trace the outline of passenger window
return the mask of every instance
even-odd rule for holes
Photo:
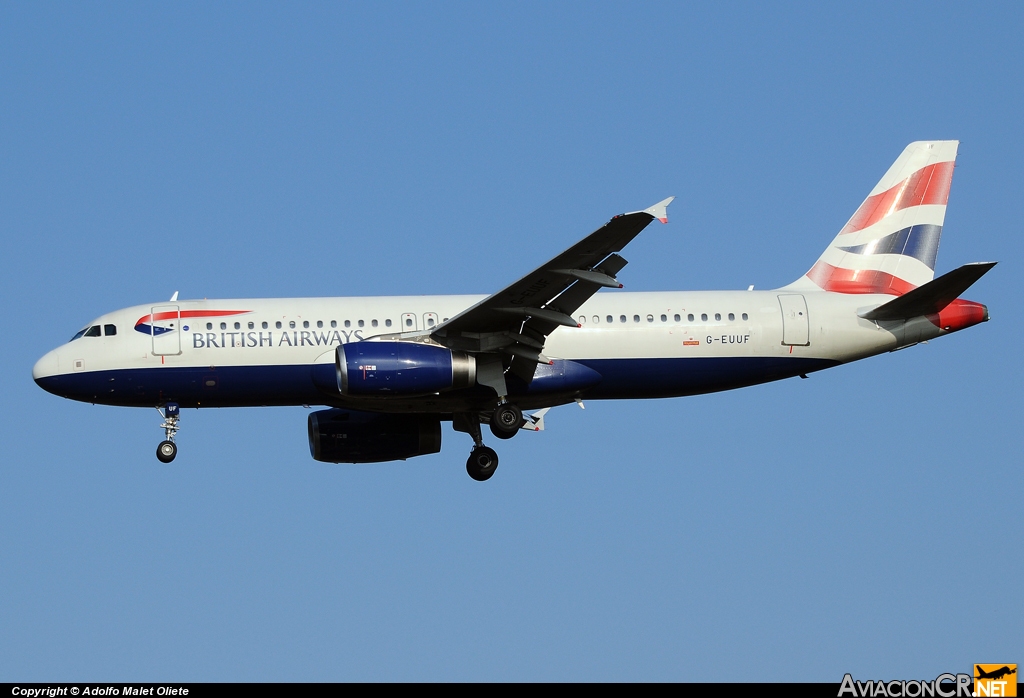
[[[596,315],[592,317],[594,323],[596,324],[600,322],[600,320],[599,316]]]
[[[674,321],[678,323],[679,322],[681,321],[681,317],[679,314],[675,314],[674,317]]]
[[[235,330],[239,330],[240,328],[240,324],[239,322],[235,322],[234,324],[234,328]]]
[[[220,324],[220,328],[221,330],[225,330],[227,329],[227,325],[226,322],[221,322]]]
[[[347,328],[349,328],[351,326],[351,322],[349,320],[345,320],[344,322],[344,326]]]
[[[206,322],[206,329],[208,330],[212,330],[213,328],[213,324],[212,322],[208,322],[207,324]]]
[[[690,313],[692,314],[688,314],[687,318],[689,322],[693,322],[695,321],[695,317],[694,314]]]
[[[92,326],[85,332],[84,337],[97,337],[101,336],[100,328],[99,324],[95,326]]]
[[[585,324],[586,320],[586,317],[581,315],[578,319],[579,324],[581,325]]]
[[[651,323],[654,321],[654,317],[652,314],[648,314],[647,316],[647,320],[650,324]]]
[[[720,313],[716,313],[715,316],[715,320],[717,321],[721,321],[721,315]]]
[[[701,320],[705,322],[708,320],[708,316],[706,313],[702,313],[701,316]]]
[[[359,320],[358,322],[358,326],[361,328],[364,327],[364,323],[365,324],[363,320]]]
[[[390,319],[386,319],[385,322],[386,327],[390,327],[392,326],[392,322]]]
[[[254,322],[250,321],[248,323],[248,329],[254,329]]]
[[[303,321],[303,328],[309,328],[309,321]]]
[[[112,324],[105,324],[104,327],[104,336],[115,336],[117,333],[116,326]]]
[[[289,321],[289,328],[293,329],[297,326],[296,325],[295,321]]]
[[[667,320],[667,316],[664,314],[663,313],[660,317],[660,319],[662,322],[666,322]]]
[[[277,329],[281,329],[282,327],[282,323],[281,321],[277,321],[275,324],[275,326]]]
[[[263,330],[268,328],[268,323],[267,321],[263,321],[261,326]]]
[[[442,319],[442,322],[446,322],[450,319],[446,317]]]
[[[748,315],[747,313],[743,313],[742,316],[741,316],[744,321],[748,320]]]
[[[376,328],[377,326],[378,328],[378,320],[374,318],[371,322],[372,327]],[[433,319],[428,320],[430,326],[433,326],[434,322]]]
[[[728,315],[728,319],[729,321],[733,321],[735,320],[735,316],[733,313],[729,313]]]
[[[337,326],[337,322],[336,320],[332,320],[330,323],[331,328],[336,328]]]
[[[322,328],[323,326],[323,321],[318,320],[317,322],[317,326],[318,328]]]
[[[406,318],[405,320],[405,324],[407,327],[411,327],[413,323],[412,319],[410,318]]]
[[[640,316],[638,315],[634,315],[634,319],[633,317],[635,323],[639,323],[640,321]]]
[[[609,315],[606,317],[606,321],[609,323],[613,323],[614,319],[613,316]]]
[[[626,323],[627,321],[627,317],[624,315],[620,315],[620,322],[622,323]]]

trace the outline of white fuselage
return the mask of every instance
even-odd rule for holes
[[[100,316],[90,326],[117,328],[113,336],[83,336],[50,352],[35,366],[35,379],[58,379],[45,389],[76,399],[106,404],[157,405],[173,399],[185,406],[211,406],[281,404],[350,404],[301,378],[311,366],[333,363],[337,345],[402,332],[428,331],[481,300],[481,296],[433,296],[198,300],[135,306]],[[582,327],[557,329],[547,338],[545,356],[584,363],[605,376],[602,384],[585,392],[588,398],[661,397],[708,392],[798,375],[890,350],[941,334],[938,327],[924,319],[886,325],[858,318],[857,313],[891,299],[883,295],[851,295],[821,292],[796,294],[782,291],[608,292],[597,294],[573,314]],[[524,401],[534,407],[565,402],[564,394],[547,401],[539,394]],[[192,389],[171,377],[187,372]],[[783,311],[789,297],[796,305]],[[436,399],[430,409],[440,409]]]

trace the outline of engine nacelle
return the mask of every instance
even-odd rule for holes
[[[473,386],[476,381],[476,362],[473,356],[434,345],[409,342],[380,342],[371,341],[342,344],[336,349],[336,364],[338,388],[341,394],[347,396],[399,395],[406,396],[434,393]]]
[[[401,460],[417,456],[439,452],[441,447],[441,427],[439,418],[419,415],[389,414],[371,413],[338,409],[328,409],[312,412],[308,418],[309,447],[312,457],[317,461],[335,463],[368,463]]]

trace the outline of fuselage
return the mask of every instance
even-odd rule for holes
[[[988,320],[986,307],[958,297],[993,267],[995,262],[970,263],[935,278],[935,264],[958,144],[954,141],[919,141],[907,147],[805,275],[777,290],[623,293],[617,275],[628,263],[619,253],[652,221],[666,223],[671,196],[641,211],[621,214],[523,277],[488,296],[177,300],[128,308],[97,318],[66,344],[46,354],[32,370],[38,385],[55,394],[90,403],[160,408],[166,439],[157,448],[157,458],[167,464],[175,458],[180,408],[288,405],[325,405],[307,417],[311,456],[317,461],[363,463],[399,460],[440,451],[442,420],[474,439],[466,470],[474,480],[488,480],[497,466],[497,453],[482,442],[481,422],[499,439],[543,429],[544,409],[576,400],[666,398],[728,390],[806,374],[937,337]]]
[[[481,300],[483,296],[449,296],[361,297],[176,301],[135,306],[103,315],[87,325],[77,338],[43,356],[33,370],[34,379],[47,391],[75,400],[99,404],[151,407],[173,402],[184,408],[275,405],[327,405],[357,409],[443,413],[471,407],[478,397],[474,390],[386,400],[344,398],[337,390],[334,353],[338,345],[402,333],[427,332]],[[796,293],[779,291],[605,292],[594,296],[573,315],[581,327],[555,329],[544,346],[546,358],[580,363],[602,376],[595,385],[566,393],[523,390],[517,401],[525,408],[545,407],[577,399],[663,398],[721,391],[805,374],[928,339],[946,331],[924,317],[900,323],[880,323],[858,318],[858,312],[892,299],[886,295],[854,295],[822,292]],[[490,402],[494,395],[484,392],[479,399]]]

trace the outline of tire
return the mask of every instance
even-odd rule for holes
[[[175,459],[177,452],[177,447],[173,442],[165,440],[158,445],[156,453],[158,460],[163,463],[170,463]]]
[[[467,472],[471,478],[477,481],[486,481],[493,475],[498,465],[498,456],[494,450],[485,446],[474,448],[467,462]]]
[[[509,403],[503,403],[496,408],[492,414],[490,421],[490,427],[492,434],[501,439],[509,439],[515,436],[519,431],[524,422],[521,410],[515,404]]]

